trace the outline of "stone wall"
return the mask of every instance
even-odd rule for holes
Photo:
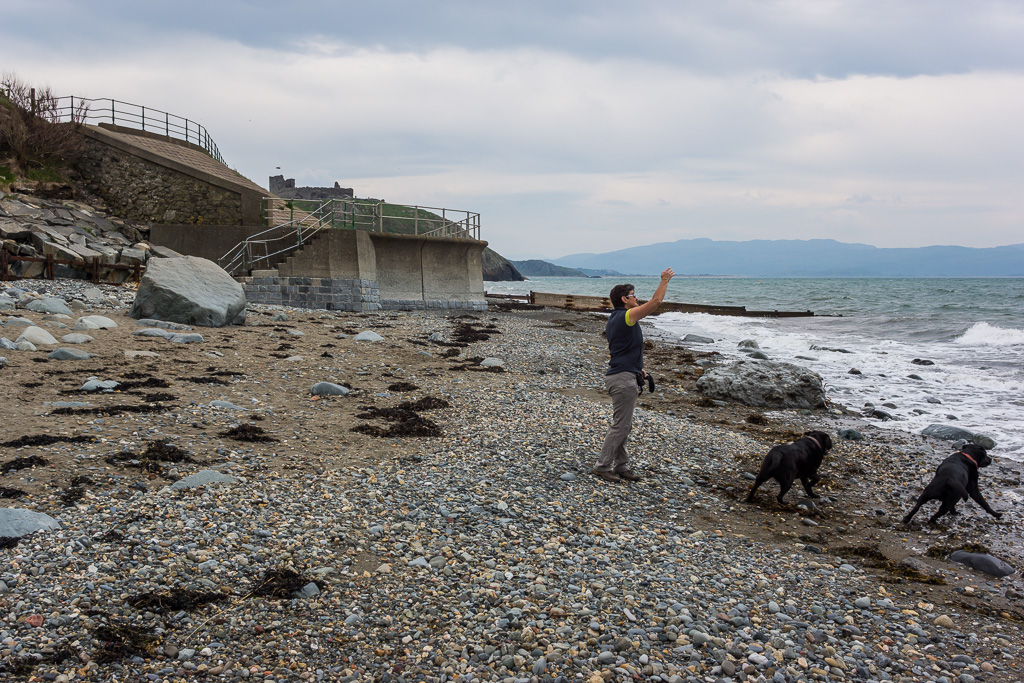
[[[86,137],[83,141],[84,152],[80,168],[88,190],[104,200],[111,212],[126,219],[149,223],[240,225],[242,213],[242,201],[241,194],[117,149]]]
[[[361,279],[257,276],[241,279],[247,301],[254,303],[313,309],[345,311],[372,311],[381,310],[380,293],[376,281]]]

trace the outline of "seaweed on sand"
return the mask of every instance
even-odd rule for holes
[[[45,434],[30,436],[23,436],[16,439],[0,443],[0,446],[9,447],[34,447],[50,445],[57,443],[77,443],[94,442],[96,439],[92,436],[83,435],[71,436],[57,436]]]
[[[268,443],[278,441],[273,437],[269,436],[262,427],[250,423],[246,423],[233,428],[221,433],[221,436],[244,442],[261,443]]]
[[[111,619],[107,625],[101,626],[94,631],[94,640],[98,643],[92,659],[99,663],[109,663],[116,662],[135,655],[141,656],[150,652],[159,639],[157,635],[148,632],[141,628],[125,624],[120,624]]]
[[[320,584],[289,568],[279,568],[266,571],[258,581],[257,587],[250,593],[254,596],[276,598],[292,598],[293,594],[300,591],[311,582],[316,583],[319,589]]]
[[[945,585],[946,581],[941,577],[927,575],[906,564],[896,562],[887,557],[879,548],[877,544],[839,548],[835,552],[840,555],[853,555],[861,558],[870,566],[881,569],[892,576],[887,579],[882,579],[891,582],[898,582],[904,579],[921,583],[935,585]]]
[[[0,474],[5,475],[19,470],[48,465],[49,461],[42,457],[34,456],[19,457],[8,461],[0,465]]]
[[[228,595],[218,592],[204,592],[179,589],[161,593],[146,592],[131,596],[127,600],[128,604],[138,609],[146,610],[158,613],[170,611],[188,610],[203,605],[226,600]]]

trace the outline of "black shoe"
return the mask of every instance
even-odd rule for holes
[[[621,471],[616,473],[620,479],[628,481],[638,481],[642,478],[631,470],[627,470],[625,471]]]
[[[613,472],[601,471],[596,469],[592,469],[592,474],[608,482],[615,483],[619,482],[623,479],[619,475]]]

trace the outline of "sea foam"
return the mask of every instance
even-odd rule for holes
[[[1007,346],[1024,345],[1024,329],[1006,328],[1001,328],[985,322],[978,322],[973,325],[960,336],[954,340],[955,344],[966,346]]]

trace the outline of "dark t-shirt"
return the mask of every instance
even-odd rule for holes
[[[607,376],[623,372],[640,373],[643,368],[643,335],[640,325],[636,323],[629,325],[626,320],[626,312],[630,309],[616,308],[610,315],[606,325],[606,334],[611,356]]]

